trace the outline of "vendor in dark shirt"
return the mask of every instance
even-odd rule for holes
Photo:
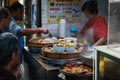
[[[19,51],[18,46],[18,41],[16,36],[11,33],[1,33],[0,36],[0,80],[17,80],[16,76],[14,75],[18,69],[19,65],[20,65],[20,61],[18,55]]]

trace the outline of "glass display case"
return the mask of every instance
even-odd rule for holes
[[[109,0],[108,13],[108,48],[115,51],[120,53],[120,0]]]

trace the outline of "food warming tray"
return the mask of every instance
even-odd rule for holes
[[[41,55],[48,58],[57,59],[69,59],[76,58],[80,58],[80,54],[81,52],[80,51],[74,52],[73,52],[69,53],[71,52],[67,53],[68,52],[61,53],[51,52],[45,51],[45,48],[49,47],[47,46],[45,47],[43,47],[41,52],[40,55]]]
[[[42,40],[46,38],[40,37],[36,37],[38,38],[33,38],[29,40],[29,46],[30,48],[33,47],[41,48],[45,46],[51,46],[56,42],[50,43],[45,43],[39,42],[40,38]]]
[[[46,63],[52,65],[60,66],[60,65],[73,61],[77,61],[82,62],[80,58],[76,58],[66,59],[58,59],[48,58],[41,55],[40,56],[41,60]]]

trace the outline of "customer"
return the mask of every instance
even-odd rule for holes
[[[19,58],[18,55],[19,51],[18,46],[18,41],[16,36],[11,33],[1,33],[0,36],[0,80],[17,80],[16,76],[14,74],[17,70],[20,64]]]
[[[4,29],[5,29],[9,26],[10,20],[10,11],[9,13],[8,9],[1,7],[0,8],[0,33],[2,33]]]
[[[82,10],[87,18],[88,18],[88,20],[84,27],[80,30],[80,34],[87,40],[89,44],[94,46],[99,45],[105,44],[107,39],[107,25],[104,19],[99,15],[98,14],[98,9],[97,4],[93,1],[87,1],[83,4],[82,9]]]
[[[23,43],[23,36],[26,35],[26,36],[29,35],[36,33],[46,33],[44,34],[48,33],[48,29],[46,28],[30,28],[22,29],[22,27],[18,25],[19,24],[15,21],[19,21],[23,19],[23,14],[24,16],[23,12],[24,14],[24,6],[17,1],[12,4],[11,5],[9,8],[11,13],[11,17],[12,16],[10,24],[8,29],[7,29],[3,31],[10,32],[11,32],[17,36],[18,38],[19,43],[17,44],[19,44],[20,52],[20,61],[22,61],[22,59],[23,53],[22,55],[23,52],[22,51],[24,46]]]

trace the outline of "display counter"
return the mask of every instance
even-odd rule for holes
[[[28,67],[30,78],[33,78],[30,80],[63,80],[63,79],[71,80],[75,79],[73,80],[82,80],[84,78],[86,80],[91,80],[92,77],[88,77],[84,76],[86,77],[82,77],[78,76],[80,77],[74,76],[76,77],[72,76],[70,79],[68,78],[72,75],[70,75],[66,77],[66,75],[60,75],[59,74],[60,74],[59,69],[62,64],[67,63],[73,61],[81,62],[83,61],[79,58],[65,59],[56,60],[58,59],[49,59],[41,57],[40,53],[39,52],[37,53],[33,53],[29,52],[28,47],[25,47],[25,57],[24,55],[25,59],[24,60],[26,64],[27,62],[28,66]],[[60,76],[58,78],[58,74]],[[54,64],[55,63],[57,64]],[[72,78],[74,79],[71,79]]]
[[[102,80],[104,76],[104,66],[105,68],[104,63],[104,59],[105,57],[110,59],[114,61],[119,63],[120,61],[120,53],[114,51],[110,49],[106,46],[98,46],[94,47],[94,80]],[[115,65],[110,65],[110,67],[111,67]],[[112,70],[111,71],[112,73]],[[114,76],[113,75],[113,77],[114,77]]]
[[[26,50],[25,55],[28,55],[26,56],[30,58],[30,60],[28,61],[26,61],[29,67],[30,66],[29,68],[28,66],[29,72],[31,72],[31,75],[33,73],[32,77],[33,76],[32,78],[34,78],[34,80],[58,80],[59,68],[59,67],[51,65],[46,64],[43,62],[42,61],[39,54],[37,53],[38,54],[34,53],[30,53],[28,50],[28,47],[25,47],[25,52]],[[29,71],[32,70],[34,71]]]

